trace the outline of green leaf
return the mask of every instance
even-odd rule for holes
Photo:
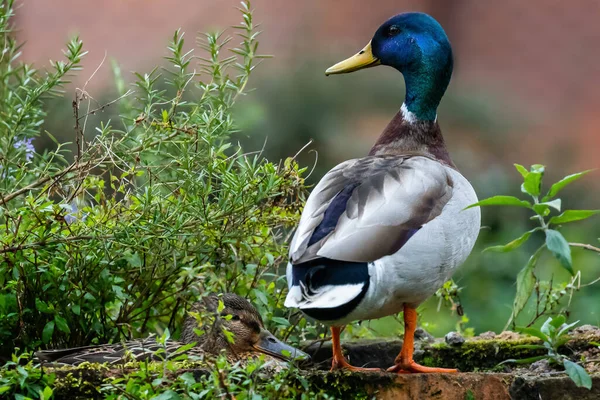
[[[566,269],[574,276],[574,272],[572,266],[571,250],[569,244],[560,232],[550,229],[546,229],[546,244],[548,248],[561,263],[562,266]]]
[[[44,400],[48,400],[52,397],[53,393],[53,389],[51,388],[52,387],[46,386],[41,394],[42,396],[40,397]]]
[[[500,245],[488,247],[483,252],[491,251],[496,252],[501,252],[505,253],[516,249],[520,247],[524,243],[528,240],[532,233],[540,229],[539,227],[524,233],[523,235],[516,239],[504,245]]]
[[[220,314],[224,309],[225,308],[224,303],[221,299],[219,299],[217,307],[217,313],[219,313]]]
[[[260,290],[256,289],[253,289],[254,294],[258,300],[265,305],[268,305],[269,303],[265,293]]]
[[[600,213],[600,210],[566,210],[558,216],[552,217],[549,222],[551,224],[562,224],[586,219],[596,214]]]
[[[140,268],[142,266],[142,262],[140,257],[138,253],[137,252],[129,255],[126,255],[125,258],[129,263],[132,267]]]
[[[541,205],[546,205],[555,209],[558,211],[561,211],[561,207],[562,203],[561,199],[555,199],[555,200],[539,203]]]
[[[540,328],[540,331],[549,337],[549,338],[552,337],[556,329],[552,324],[552,320],[554,320],[550,317],[549,317]]]
[[[280,325],[284,326],[289,327],[290,325],[289,321],[287,319],[279,317],[272,317],[271,320],[279,324]]]
[[[154,400],[177,400],[181,399],[181,396],[176,392],[170,389],[161,393],[157,396],[155,396],[150,399]]]
[[[539,164],[531,166],[531,171],[524,175],[524,181],[521,187],[521,191],[532,196],[538,196],[540,193],[541,183],[544,171],[544,166]]]
[[[536,278],[534,274],[534,270],[540,255],[541,255],[543,247],[540,247],[530,258],[525,267],[521,270],[517,276],[517,282],[516,280],[517,288],[513,308],[513,317],[516,317],[524,307],[532,293],[536,282]]]
[[[196,346],[196,342],[191,342],[193,343],[189,343],[177,348],[172,354],[181,354],[186,352],[192,348]]]
[[[543,197],[543,201],[547,201],[555,196],[566,186],[571,183],[577,180],[586,174],[593,170],[587,170],[585,171],[569,175],[552,185],[547,195]]]
[[[571,338],[567,335],[562,335],[562,337],[560,331],[558,335],[557,333],[557,339],[555,339],[553,348],[557,348],[561,347],[571,340]]]
[[[78,305],[73,305],[71,309],[74,314],[79,315],[80,315],[80,306]]]
[[[542,216],[546,216],[550,214],[550,206],[558,211],[560,211],[561,207],[561,199],[555,199],[555,200],[548,202],[534,204],[532,208],[537,214]]]
[[[570,324],[562,325],[561,324],[562,328],[559,327],[556,329],[560,328],[560,330],[557,335],[559,337],[566,333],[567,331],[579,323],[579,320]]]
[[[523,359],[509,359],[502,362],[497,365],[501,365],[506,363],[527,364],[533,363],[533,362],[548,358],[548,356],[546,355],[542,355],[540,356],[536,356]]]
[[[522,327],[517,327],[516,330],[517,332],[531,336],[532,336],[536,337],[545,342],[548,341],[548,337],[538,329],[530,327],[526,328]]]
[[[531,208],[531,204],[527,201],[519,199],[513,196],[508,196],[501,195],[495,196],[480,201],[465,208],[467,209],[478,206],[489,206],[500,205],[515,206],[527,208]]]
[[[54,321],[49,321],[44,327],[42,333],[42,339],[43,343],[49,343],[52,338],[55,326],[55,325]]]
[[[566,321],[566,317],[563,315],[559,315],[551,319],[550,323],[554,328],[559,329]]]
[[[548,206],[545,204],[534,204],[532,207],[533,209],[536,213],[537,214],[543,217],[544,217],[550,214],[550,210]],[[536,219],[537,219],[537,217],[533,218]]]
[[[547,348],[543,345],[529,344],[525,344],[523,345],[516,345],[512,348],[517,349],[527,349],[534,350],[541,349],[545,349]]]
[[[62,317],[58,315],[55,315],[54,320],[56,323],[56,327],[61,331],[66,333],[70,333],[70,330],[68,325],[65,319]]]
[[[591,389],[592,385],[592,379],[584,368],[578,364],[566,359],[563,362],[565,370],[569,376],[576,386]]]
[[[519,164],[515,163],[516,164],[513,164],[517,170],[522,176],[524,179],[529,173],[529,171],[523,166]]]

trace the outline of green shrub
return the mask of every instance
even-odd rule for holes
[[[276,268],[286,256],[285,235],[297,221],[304,194],[302,171],[292,159],[276,164],[268,161],[258,152],[246,153],[229,139],[236,130],[231,108],[245,92],[250,75],[259,60],[257,36],[249,4],[242,3],[242,23],[234,29],[241,41],[237,48],[222,34],[208,34],[199,39],[199,45],[207,54],[203,59],[184,49],[184,34],[176,31],[169,46],[168,66],[137,75],[133,91],[126,91],[124,82],[116,75],[121,97],[110,105],[120,107],[118,120],[102,122],[93,136],[83,134],[89,115],[105,109],[109,105],[87,108],[87,93],[79,89],[73,102],[76,152],[69,154],[64,143],[56,143],[55,150],[36,149],[44,119],[44,98],[59,94],[69,74],[77,70],[85,53],[81,41],[76,38],[66,45],[65,61],[54,62],[50,71],[42,73],[19,61],[20,47],[13,38],[9,20],[13,13],[13,0],[0,1],[0,36],[6,47],[0,62],[0,196],[0,356],[7,358],[15,348],[28,349],[85,345],[97,342],[113,342],[169,327],[175,332],[189,301],[211,291],[233,291],[246,296],[259,306],[271,328],[291,329],[285,319],[274,317],[276,309],[282,309],[284,285]],[[232,57],[222,57],[231,49]]]

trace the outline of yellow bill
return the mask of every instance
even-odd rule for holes
[[[355,55],[330,67],[325,72],[326,76],[334,74],[350,73],[362,69],[380,65],[380,60],[373,56],[370,41],[362,50]]]

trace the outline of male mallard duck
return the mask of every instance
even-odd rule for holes
[[[280,341],[264,327],[260,314],[246,299],[234,294],[226,293],[221,296],[209,295],[201,302],[196,303],[192,308],[193,313],[205,308],[211,313],[217,313],[219,299],[223,302],[224,308],[216,317],[214,323],[206,329],[206,334],[200,337],[193,331],[198,328],[198,321],[192,316],[188,316],[184,322],[180,342],[170,340],[164,345],[158,343],[154,337],[121,343],[54,350],[44,350],[36,352],[35,356],[39,361],[73,365],[88,362],[118,364],[134,359],[139,360],[153,359],[158,360],[179,356],[184,353],[194,356],[214,355],[223,350],[234,360],[244,359],[262,353],[277,360],[288,361],[296,359],[307,359],[308,355],[299,350]],[[178,351],[184,344],[197,343],[194,347],[184,352]],[[231,332],[233,338],[231,342],[226,338],[226,332]]]
[[[466,259],[474,246],[480,226],[480,212],[478,208],[463,210],[478,200],[471,185],[460,173],[450,158],[437,121],[437,107],[449,83],[453,67],[453,58],[450,43],[442,27],[430,16],[420,13],[405,13],[393,17],[380,26],[367,46],[356,55],[329,68],[326,75],[347,73],[382,64],[393,67],[402,73],[405,79],[406,95],[400,110],[385,129],[366,157],[345,161],[328,172],[316,186],[307,200],[301,219],[290,246],[290,262],[287,269],[289,292],[284,305],[301,309],[305,314],[331,326],[333,354],[332,368],[361,369],[348,364],[341,351],[339,335],[342,326],[352,321],[374,319],[404,311],[405,331],[403,347],[389,372],[456,372],[456,370],[424,367],[415,363],[412,356],[417,315],[416,307],[436,291]]]

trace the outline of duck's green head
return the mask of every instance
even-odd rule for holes
[[[429,15],[421,13],[404,13],[392,17],[378,28],[372,39],[365,48],[355,55],[327,69],[326,75],[347,73],[378,65],[385,65],[393,67],[403,74],[406,86],[405,107],[412,114],[411,118],[422,120],[435,120],[437,107],[449,83],[453,67],[453,59],[451,45],[441,25]]]

